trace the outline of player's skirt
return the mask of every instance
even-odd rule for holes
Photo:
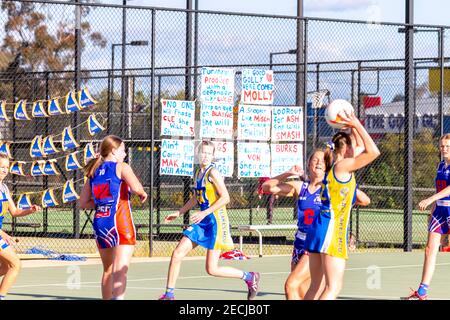
[[[316,216],[308,231],[305,243],[305,249],[311,253],[323,253],[337,258],[348,259],[348,217],[348,213],[338,219],[331,218],[330,210],[322,210],[319,215]]]
[[[219,209],[205,217],[200,223],[191,225],[183,231],[183,234],[193,242],[209,250],[218,250],[227,251],[233,249],[234,245],[231,236],[229,222],[225,207]]]
[[[291,262],[296,265],[300,260],[303,255],[308,255],[308,251],[305,250],[305,247],[306,233],[302,232],[298,229],[295,235],[294,245]]]
[[[129,203],[127,200],[120,204],[120,200],[116,211],[114,210],[107,210],[104,212],[97,211],[94,218],[93,224],[94,232],[98,248],[103,249],[115,247],[121,245],[136,245],[136,232]]]
[[[436,200],[436,205],[431,217],[427,231],[442,234],[450,234],[450,200]]]
[[[8,243],[0,236],[0,251],[4,250],[8,247],[9,247]]]

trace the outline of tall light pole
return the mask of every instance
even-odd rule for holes
[[[292,54],[296,54],[297,52],[297,50],[296,49],[292,49],[287,51],[281,52],[270,52],[269,55],[269,69],[272,70],[273,64],[273,56],[276,55]]]

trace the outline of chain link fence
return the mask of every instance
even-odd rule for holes
[[[77,202],[61,203],[61,188],[65,181],[74,179],[76,192],[80,192],[83,184],[81,170],[67,172],[64,168],[65,154],[79,150],[79,162],[83,163],[82,150],[89,142],[98,143],[106,134],[116,134],[125,140],[129,163],[151,196],[147,203],[141,205],[137,197],[132,197],[133,216],[138,235],[137,256],[169,256],[190,220],[188,215],[170,224],[162,223],[167,214],[180,208],[192,195],[192,178],[159,174],[161,140],[169,137],[160,135],[161,99],[196,100],[196,125],[199,121],[201,68],[217,66],[235,69],[235,107],[239,102],[241,87],[241,70],[247,68],[273,69],[275,82],[275,106],[306,106],[305,160],[314,148],[329,140],[334,133],[324,120],[324,108],[314,109],[310,101],[315,91],[328,91],[323,103],[339,98],[351,101],[358,115],[379,146],[381,155],[375,162],[357,173],[358,186],[372,198],[369,208],[353,208],[350,227],[360,251],[370,248],[385,250],[406,248],[404,200],[405,150],[405,25],[285,17],[93,4],[81,5],[33,1],[9,1],[3,3],[0,21],[4,31],[0,56],[0,91],[7,102],[6,113],[11,121],[0,121],[2,141],[10,141],[13,160],[25,161],[26,176],[9,175],[6,182],[15,196],[25,192],[34,192],[30,196],[33,203],[40,203],[42,190],[54,188],[59,205],[25,217],[11,219],[6,216],[3,229],[20,239],[17,248],[20,253],[33,247],[84,254],[97,252],[92,229],[92,212],[78,209]],[[415,125],[413,141],[413,208],[421,200],[434,193],[434,177],[439,159],[438,140],[441,131],[449,132],[448,90],[441,93],[439,82],[447,61],[446,27],[414,26],[414,97]],[[232,201],[227,206],[234,242],[239,243],[238,225],[268,223],[269,196],[258,194],[259,178],[237,178],[237,154],[235,150],[234,176],[225,180]],[[28,120],[14,120],[14,103],[26,99],[29,111],[34,101],[58,98],[62,107],[67,93],[87,87],[98,104],[78,112]],[[55,159],[61,175],[34,177],[29,174],[33,160],[29,153],[31,140],[37,135],[54,135],[56,149],[61,150],[61,131],[71,125],[78,148],[47,157]],[[264,254],[291,253],[295,230],[264,230]],[[277,198],[273,203],[272,225],[296,224],[295,200],[290,198]],[[422,247],[426,243],[428,212],[412,211],[412,248]],[[256,233],[245,233],[244,252],[249,255],[258,253]],[[86,121],[93,113],[106,129],[93,136],[88,133]],[[237,151],[237,139],[231,142]],[[190,254],[203,253],[200,248]]]

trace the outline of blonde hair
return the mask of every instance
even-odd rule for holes
[[[84,168],[85,175],[89,178],[93,177],[97,169],[104,161],[103,159],[111,153],[113,149],[118,149],[123,142],[123,140],[117,136],[113,135],[107,135],[102,141],[99,148],[99,156],[90,160]]]
[[[208,146],[213,148],[213,156],[215,153],[215,145],[212,141],[202,140],[198,147],[198,152],[199,154],[202,150],[204,146]]]

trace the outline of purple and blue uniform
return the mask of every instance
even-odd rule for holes
[[[2,228],[3,220],[5,215],[8,211],[9,203],[8,201],[9,191],[6,185],[2,183],[0,185],[0,229]],[[0,251],[5,249],[9,246],[4,239],[0,236]]]
[[[305,243],[306,235],[314,219],[320,212],[321,205],[321,201],[320,194],[321,190],[320,188],[315,192],[311,194],[308,189],[309,182],[304,182],[302,185],[297,202],[298,228],[295,236],[293,253],[292,256],[292,263],[297,264],[301,257],[305,254],[308,254],[304,247]]]
[[[428,231],[437,233],[442,234],[450,234],[450,196],[448,196],[436,201],[435,209],[433,210],[430,221]],[[450,185],[450,166],[445,168],[445,161],[441,161],[438,166],[437,173],[435,180],[435,185],[437,193],[441,191]]]
[[[94,231],[98,247],[102,249],[115,247],[119,245],[136,245],[136,232],[132,217],[130,201],[130,191],[126,182],[118,177],[116,173],[117,162],[106,161],[99,166],[90,180],[92,194],[95,204],[95,215],[93,223]]]

